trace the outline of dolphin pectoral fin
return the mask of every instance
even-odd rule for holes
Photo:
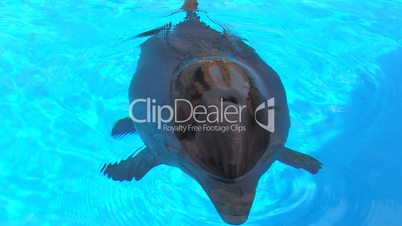
[[[134,37],[135,38],[142,38],[151,36],[155,35],[164,30],[166,30],[170,28],[171,27],[171,23],[168,24],[163,26],[162,26],[158,28],[153,29],[139,34]]]
[[[112,130],[111,135],[113,138],[117,138],[121,137],[125,135],[134,133],[136,131],[132,120],[128,117],[119,120],[116,122]]]
[[[278,159],[280,161],[288,165],[292,166],[296,168],[301,168],[308,171],[312,174],[315,174],[321,169],[322,163],[310,156],[287,148],[284,148],[280,153]]]
[[[162,27],[150,30],[142,33],[135,36],[135,38],[141,38],[151,36],[156,34],[165,29],[165,26],[162,26]]]
[[[102,167],[101,171],[105,175],[114,180],[121,181],[131,181],[134,177],[137,181],[143,178],[147,172],[148,172],[154,167],[158,165],[156,157],[153,153],[148,150],[142,150],[141,152],[134,156],[133,155],[126,159],[120,162],[115,163],[106,165],[106,164]]]

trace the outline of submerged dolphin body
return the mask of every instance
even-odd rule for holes
[[[258,181],[276,160],[297,168],[302,168],[314,174],[321,168],[321,163],[312,157],[286,148],[285,144],[290,126],[289,115],[285,91],[278,75],[256,54],[255,50],[243,42],[241,38],[214,30],[200,19],[202,12],[197,10],[197,1],[187,0],[183,7],[186,16],[184,20],[175,26],[171,24],[142,34],[137,37],[150,37],[141,46],[141,54],[137,69],[129,88],[130,103],[140,99],[156,100],[158,105],[174,105],[177,98],[189,101],[176,104],[176,120],[164,123],[169,126],[180,126],[188,128],[226,128],[232,128],[225,132],[213,130],[177,130],[173,132],[165,130],[156,123],[143,123],[127,118],[119,120],[113,128],[112,135],[117,137],[137,131],[147,147],[136,155],[117,163],[105,165],[102,170],[107,176],[115,180],[139,180],[154,167],[163,164],[178,167],[199,182],[210,198],[224,221],[231,224],[241,224],[247,220],[254,198]],[[219,112],[229,107],[233,111],[237,108],[237,114],[230,114],[222,119],[216,113],[214,118],[208,114],[199,114],[190,120],[185,120],[192,110],[187,103],[193,106],[204,106],[207,113]],[[137,119],[146,119],[149,114],[146,107],[132,107],[130,113]],[[275,116],[272,123],[275,131],[269,131],[263,126],[267,124],[273,109]],[[161,117],[166,119],[168,111],[162,111]],[[213,110],[207,106],[216,106]]]

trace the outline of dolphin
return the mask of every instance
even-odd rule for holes
[[[308,155],[290,149],[285,146],[290,126],[289,112],[284,87],[277,73],[259,57],[254,49],[245,43],[242,38],[228,33],[225,29],[215,29],[210,26],[215,25],[204,12],[198,9],[198,2],[194,0],[186,0],[182,8],[176,15],[183,14],[183,19],[177,24],[171,23],[135,36],[148,39],[141,45],[141,52],[137,68],[129,87],[129,117],[117,120],[110,135],[116,138],[137,132],[147,147],[122,161],[103,165],[101,172],[112,180],[123,181],[139,180],[154,167],[162,164],[179,168],[197,181],[208,195],[222,219],[229,224],[242,224],[247,220],[253,203],[258,182],[262,175],[277,161],[316,174],[322,165],[319,161]]]

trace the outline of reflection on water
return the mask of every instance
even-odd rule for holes
[[[29,1],[24,4],[12,1],[0,2],[0,98],[1,133],[0,142],[0,223],[6,225],[50,223],[86,224],[219,225],[223,223],[203,190],[192,178],[175,168],[161,166],[154,169],[140,181],[117,183],[108,179],[98,172],[101,163],[124,158],[143,145],[136,135],[117,141],[110,139],[109,133],[115,119],[125,115],[127,110],[127,86],[136,67],[141,39],[128,40],[134,35],[165,24],[171,18],[169,14],[181,6],[181,2],[170,0],[156,3],[152,1],[93,1],[77,4],[70,2],[53,4],[43,1]],[[210,17],[246,39],[280,75],[287,91],[292,123],[288,144],[291,148],[307,153],[312,153],[326,165],[316,177],[277,162],[261,179],[247,225],[399,225],[402,221],[398,213],[402,210],[401,187],[401,121],[397,119],[401,113],[401,70],[399,62],[402,57],[401,4],[381,1],[366,3],[326,3],[283,1],[269,4],[265,1],[234,1],[216,2],[200,1],[200,7],[208,12]]]

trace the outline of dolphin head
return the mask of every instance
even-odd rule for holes
[[[176,135],[179,139],[185,152],[190,156],[193,161],[209,173],[220,178],[235,179],[245,174],[254,167],[269,145],[270,134],[255,123],[255,108],[265,101],[266,91],[258,81],[258,76],[251,68],[239,61],[230,57],[215,57],[211,58],[203,58],[191,60],[180,66],[173,78],[171,86],[173,99],[185,99],[189,102],[176,104],[177,118],[182,119],[180,124],[193,129],[189,129],[184,132],[177,132]]]

